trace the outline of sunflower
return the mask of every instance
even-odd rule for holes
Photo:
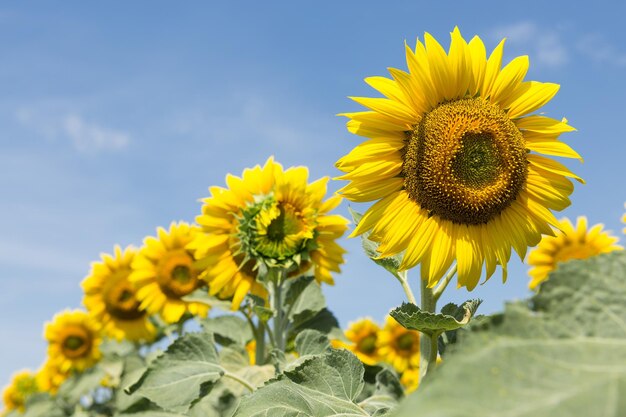
[[[95,364],[101,358],[100,345],[102,340],[100,336],[100,326],[86,312],[79,310],[71,311],[67,310],[55,315],[52,322],[45,324],[44,336],[48,343],[48,357],[50,361],[57,364],[60,371],[65,372],[76,371],[81,372]]]
[[[385,325],[382,330],[378,333],[378,341],[377,339],[378,352],[382,360],[390,364],[400,373],[404,372],[408,369],[418,368],[420,360],[420,332],[407,329],[390,316],[387,316]]]
[[[418,388],[419,384],[419,368],[407,368],[402,374],[400,378],[401,384],[405,387],[405,391],[407,394],[413,392]]]
[[[46,392],[52,395],[56,394],[59,388],[62,384],[70,375],[69,371],[64,372],[59,369],[59,364],[48,359],[43,365],[37,373],[36,378],[39,389],[43,392]]]
[[[626,212],[622,217],[622,222],[626,224]],[[623,230],[623,233],[626,234],[626,226]],[[626,210],[626,203],[624,203],[624,206]]]
[[[199,228],[181,222],[171,224],[168,231],[162,228],[158,228],[156,237],[147,237],[144,241],[144,245],[132,263],[132,272],[128,278],[137,290],[136,297],[141,302],[140,307],[151,314],[159,313],[167,323],[177,323],[186,312],[206,318],[209,307],[205,304],[185,301],[182,298],[199,288],[201,281],[197,278],[201,270],[195,265],[192,251],[185,248],[193,239]]]
[[[92,262],[90,274],[82,281],[82,287],[85,293],[83,303],[90,313],[103,327],[103,333],[118,340],[127,339],[133,341],[138,341],[142,340],[149,341],[154,338],[156,330],[149,320],[147,312],[140,307],[140,303],[135,294],[135,290],[128,278],[131,272],[131,266],[136,254],[136,250],[130,246],[123,251],[119,246],[115,246],[114,255],[105,254],[101,255],[102,262]]]
[[[335,165],[346,174],[338,178],[351,181],[339,191],[347,199],[358,202],[377,201],[365,213],[352,236],[371,231],[370,239],[379,242],[380,258],[404,253],[400,268],[405,271],[421,262],[421,277],[433,287],[456,259],[459,285],[472,289],[477,285],[484,264],[488,280],[500,263],[506,280],[506,267],[513,247],[522,259],[528,247],[538,243],[543,233],[550,234],[557,221],[550,210],[561,210],[569,205],[573,185],[568,177],[580,179],[561,164],[540,154],[577,158],[581,157],[567,145],[558,140],[559,134],[575,130],[565,122],[540,115],[529,115],[549,101],[559,90],[558,84],[523,81],[529,66],[528,56],[517,57],[501,69],[504,40],[499,44],[487,59],[483,41],[475,36],[468,44],[455,27],[448,54],[430,34],[425,33],[425,43],[418,41],[415,50],[405,47],[408,72],[390,68],[392,79],[381,77],[366,78],[366,82],[383,94],[386,98],[351,98],[371,110],[342,114],[350,119],[346,126],[351,133],[369,138],[339,160]]]
[[[548,275],[557,268],[559,263],[574,259],[585,259],[600,254],[623,249],[620,245],[616,245],[618,238],[610,235],[608,231],[603,231],[603,224],[597,224],[589,229],[586,216],[579,216],[575,228],[568,218],[561,219],[555,236],[545,236],[536,248],[531,251],[527,262],[532,268],[528,271],[531,278],[529,288],[536,289],[540,284],[548,279]]]
[[[340,340],[333,340],[332,343],[334,348],[344,348],[349,350],[355,354],[364,364],[370,365],[374,365],[379,362],[379,356],[377,346],[378,335],[380,331],[379,325],[369,318],[364,318],[352,323],[345,332],[346,337],[351,343],[346,343]]]
[[[206,268],[200,277],[208,282],[210,294],[232,299],[232,308],[238,308],[247,293],[263,294],[264,290],[256,280],[260,266],[288,270],[291,277],[312,269],[317,282],[333,283],[332,272],[339,272],[345,251],[335,242],[347,230],[347,220],[341,216],[327,214],[342,201],[338,195],[323,201],[325,195],[328,178],[323,178],[308,185],[308,169],[304,167],[292,167],[286,170],[270,157],[264,165],[244,170],[242,178],[228,174],[226,181],[228,188],[210,187],[211,196],[203,200],[202,214],[195,219],[204,229],[187,248],[194,250],[200,265]]]
[[[23,412],[27,398],[31,395],[40,391],[35,375],[31,371],[23,370],[13,374],[11,382],[3,391],[3,399],[5,407],[3,414],[13,410],[18,410]]]

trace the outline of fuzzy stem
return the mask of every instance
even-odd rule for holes
[[[421,382],[428,372],[432,371],[436,363],[437,355],[437,340],[439,335],[436,332],[431,334],[421,333],[420,342],[420,363],[419,380]],[[435,313],[437,300],[434,296],[432,289],[428,287],[428,281],[424,280],[421,280],[421,310]]]
[[[435,300],[435,302],[437,302],[446,288],[449,283],[456,274],[457,270],[457,264],[455,263],[454,265],[448,272],[444,278],[439,284],[433,292],[433,296]]]
[[[397,274],[394,274],[400,283],[406,295],[409,302],[415,305],[417,305],[416,299],[408,281],[408,270],[403,271],[398,271]]]

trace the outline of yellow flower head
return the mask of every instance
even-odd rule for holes
[[[68,370],[64,372],[60,370],[58,362],[54,362],[48,359],[37,373],[36,378],[39,387],[42,392],[46,392],[52,395],[56,394],[59,388],[65,380],[69,377],[70,373]]]
[[[211,196],[203,200],[202,214],[195,219],[204,229],[188,247],[195,251],[195,256],[206,269],[201,278],[208,282],[210,293],[225,298],[232,297],[233,308],[237,308],[248,292],[262,294],[264,289],[255,281],[259,265],[289,269],[291,275],[298,275],[312,269],[318,282],[333,283],[332,272],[339,272],[339,265],[343,263],[344,250],[335,242],[347,230],[347,220],[339,215],[327,214],[341,202],[337,195],[323,202],[328,177],[308,184],[308,169],[304,167],[292,167],[286,170],[270,157],[263,167],[259,166],[244,170],[242,178],[228,174],[226,181],[228,188],[210,187]]]
[[[66,311],[55,314],[52,322],[46,323],[44,331],[44,336],[48,343],[48,357],[51,362],[57,364],[60,371],[65,372],[76,371],[81,372],[90,367],[100,359],[101,355],[99,347],[101,343],[100,326],[85,312],[80,310]]]
[[[603,231],[603,224],[597,224],[588,229],[586,217],[582,216],[577,219],[576,227],[574,227],[568,218],[561,219],[555,236],[545,236],[536,248],[531,251],[527,262],[532,268],[528,271],[531,278],[529,285],[530,289],[536,289],[540,284],[548,279],[549,273],[555,270],[559,263],[574,259],[585,259],[600,254],[623,249],[620,245],[616,245],[618,238],[610,235],[608,231]]]
[[[364,318],[352,323],[351,322],[345,333],[346,338],[351,342],[349,344],[339,340],[333,340],[332,343],[334,348],[344,348],[349,350],[355,354],[362,362],[368,365],[374,365],[379,362],[379,357],[377,345],[378,337],[380,330],[379,326],[370,318]]]
[[[420,335],[417,331],[406,329],[390,316],[387,316],[386,322],[384,328],[378,333],[378,352],[382,360],[392,365],[400,374],[410,368],[418,368],[420,359]]]
[[[81,282],[84,293],[83,303],[89,312],[103,327],[103,333],[118,340],[127,339],[133,341],[149,341],[154,338],[156,330],[149,320],[146,310],[140,307],[140,303],[136,296],[136,290],[128,279],[131,272],[131,266],[136,254],[136,249],[129,247],[123,251],[119,246],[115,246],[114,255],[101,254],[101,262],[92,262],[90,274]]]
[[[626,224],[626,212],[622,217],[622,222]],[[626,226],[623,230],[623,233],[626,234]],[[626,203],[624,203],[624,206],[626,210]]]
[[[28,397],[33,394],[40,391],[34,374],[27,370],[23,370],[14,374],[10,384],[3,389],[3,399],[5,407],[4,413],[14,410],[24,411],[24,406]]]
[[[245,349],[248,355],[250,365],[255,365],[256,363],[256,340],[252,339],[245,345]]]
[[[209,307],[205,304],[194,302],[186,302],[182,298],[199,288],[201,282],[198,278],[201,269],[194,265],[193,252],[185,248],[193,239],[199,228],[181,222],[171,224],[168,231],[162,228],[157,229],[157,237],[147,237],[144,241],[144,245],[132,263],[132,272],[129,277],[130,282],[137,288],[136,296],[140,303],[140,308],[151,314],[159,313],[167,323],[177,323],[186,312],[203,317],[207,315]]]
[[[359,202],[377,201],[365,213],[352,236],[371,231],[370,238],[379,243],[380,257],[404,253],[400,269],[405,270],[421,263],[421,276],[432,288],[456,260],[458,268],[458,284],[471,290],[478,284],[484,264],[488,279],[501,264],[504,280],[512,247],[523,258],[528,247],[538,243],[543,233],[552,234],[550,226],[558,223],[551,210],[561,210],[569,205],[573,185],[568,177],[580,179],[561,164],[540,154],[579,158],[578,154],[557,138],[561,133],[575,130],[566,123],[541,115],[530,115],[549,101],[559,89],[559,85],[524,80],[529,65],[528,56],[517,57],[502,69],[503,40],[487,58],[484,43],[476,36],[468,44],[455,27],[448,54],[430,34],[426,33],[424,43],[418,41],[415,49],[405,46],[408,72],[390,68],[391,78],[372,77],[365,80],[385,98],[352,98],[370,110],[344,114],[348,119],[347,128],[352,133],[369,138],[337,162],[337,167],[346,174],[339,178],[351,181],[339,192],[348,199]]]

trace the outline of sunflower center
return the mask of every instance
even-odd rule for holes
[[[104,300],[107,312],[117,319],[124,320],[134,320],[142,317],[145,315],[145,311],[140,310],[140,304],[135,295],[135,291],[127,279],[128,271],[122,271],[127,276],[119,278],[108,288],[104,294]]]
[[[459,224],[478,224],[487,223],[513,202],[525,184],[527,173],[527,154],[522,134],[503,110],[481,98],[468,98],[441,104],[424,116],[414,130],[407,133],[407,137],[403,163],[404,185],[409,197],[432,214]]]
[[[90,332],[81,327],[72,327],[67,330],[67,334],[61,343],[61,349],[65,357],[73,359],[85,356],[91,348],[91,341]]]
[[[264,257],[272,259],[281,260],[291,257],[302,251],[307,243],[307,240],[313,237],[312,231],[307,225],[306,220],[300,211],[291,204],[283,202],[273,202],[260,210],[255,218],[255,224],[256,234],[253,245],[255,250]]]
[[[417,343],[419,342],[415,334],[409,333],[408,332],[403,334],[397,338],[396,343],[398,349],[404,351],[413,351]]]
[[[193,258],[183,249],[179,249],[168,253],[159,260],[157,281],[163,293],[170,298],[178,299],[194,291],[198,286],[197,272],[193,267]]]
[[[357,344],[357,350],[366,354],[370,354],[374,352],[376,348],[376,344],[377,338],[376,334],[371,334],[361,339]]]

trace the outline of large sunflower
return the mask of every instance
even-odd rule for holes
[[[575,228],[568,218],[561,219],[555,236],[545,236],[536,248],[529,253],[528,263],[532,268],[528,271],[531,278],[529,287],[534,290],[543,282],[547,280],[549,273],[555,270],[559,263],[574,259],[585,259],[600,254],[623,249],[622,247],[616,244],[619,239],[608,232],[603,230],[603,224],[597,224],[588,229],[587,217],[582,216],[577,219]]]
[[[232,298],[233,308],[237,308],[248,292],[263,293],[263,288],[255,281],[261,263],[266,268],[280,268],[290,271],[290,275],[302,274],[312,268],[318,282],[333,283],[332,272],[339,272],[339,265],[343,263],[344,250],[335,242],[347,230],[347,220],[339,215],[327,214],[340,203],[340,197],[334,196],[323,202],[326,191],[327,177],[308,184],[308,169],[304,167],[292,167],[286,170],[270,157],[263,167],[259,166],[244,170],[242,178],[228,174],[226,181],[228,188],[210,187],[211,196],[203,200],[202,214],[196,220],[203,230],[188,247],[195,251],[195,256],[206,270],[200,277],[208,282],[210,293],[225,298]]]
[[[378,335],[377,343],[378,347],[378,352],[382,361],[389,363],[400,373],[402,373],[409,369],[414,369],[419,368],[420,358],[420,332],[408,329],[400,325],[392,316],[387,316],[385,325]]]
[[[119,246],[115,246],[114,255],[101,254],[101,262],[92,262],[90,274],[83,281],[81,285],[85,293],[83,303],[88,310],[103,327],[103,333],[118,340],[127,339],[133,341],[152,340],[156,330],[149,320],[146,310],[140,307],[140,303],[135,294],[135,289],[128,279],[131,272],[131,266],[136,254],[136,249],[129,247],[123,251]]]
[[[101,342],[100,327],[86,312],[79,310],[70,311],[66,310],[55,315],[52,321],[45,325],[44,336],[48,343],[48,357],[51,362],[57,364],[60,371],[64,373],[72,371],[77,371],[81,372],[90,367],[101,358],[100,346]]]
[[[528,247],[538,243],[543,233],[550,234],[557,221],[550,210],[561,210],[570,204],[569,196],[574,186],[567,177],[579,178],[561,164],[540,154],[579,158],[578,154],[557,138],[561,133],[575,130],[566,123],[541,115],[528,115],[547,103],[559,89],[557,84],[523,81],[530,64],[526,56],[517,57],[502,69],[503,40],[487,59],[484,43],[476,36],[468,44],[455,27],[448,54],[430,34],[425,33],[425,43],[418,41],[414,51],[406,46],[408,72],[390,68],[392,79],[381,77],[366,78],[366,82],[383,94],[385,98],[352,98],[372,111],[343,114],[349,118],[347,125],[350,132],[369,138],[337,162],[337,167],[347,174],[339,178],[352,181],[339,192],[345,197],[356,202],[377,201],[366,212],[352,235],[358,235],[371,230],[370,238],[378,242],[381,258],[405,252],[400,268],[405,271],[421,262],[421,276],[432,288],[456,259],[458,270],[458,284],[471,290],[477,285],[484,264],[488,279],[500,263],[505,278],[511,247],[523,258]]]
[[[158,228],[156,237],[149,236],[144,240],[144,244],[132,264],[132,271],[129,278],[137,290],[136,297],[141,303],[140,308],[146,310],[151,314],[160,313],[164,320],[169,323],[177,323],[186,312],[205,317],[209,308],[206,304],[184,301],[182,298],[197,289],[202,281],[197,278],[201,271],[194,263],[193,252],[185,248],[193,239],[199,228],[181,222],[171,224],[168,231],[162,228]]]
[[[13,376],[10,384],[3,389],[3,399],[5,408],[0,415],[3,415],[9,411],[16,410],[23,412],[26,401],[30,395],[40,391],[37,381],[34,374],[27,370],[16,372]]]
[[[340,348],[346,348],[352,352],[364,363],[368,365],[374,365],[379,362],[380,357],[378,351],[377,342],[380,329],[378,325],[371,318],[364,318],[350,324],[348,328],[345,332],[346,337],[350,343],[346,343],[339,340],[332,340],[333,347]]]

